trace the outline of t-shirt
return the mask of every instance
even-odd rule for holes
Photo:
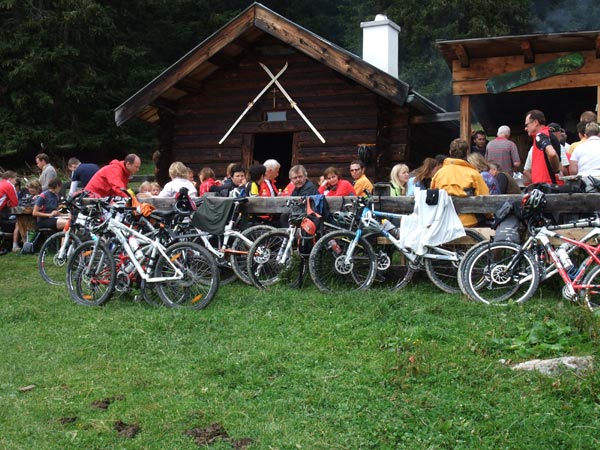
[[[35,206],[38,206],[40,212],[45,213],[50,213],[58,208],[59,204],[59,199],[57,195],[53,191],[47,190],[40,194],[37,198],[34,203]],[[38,221],[44,218],[38,217],[36,218]]]

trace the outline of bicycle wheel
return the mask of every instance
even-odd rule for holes
[[[374,282],[372,287],[390,289],[393,293],[401,289],[409,284],[413,277],[415,270],[410,263],[410,260],[393,243],[380,233],[373,233],[364,237],[372,246],[376,256],[377,266],[377,271]]]
[[[174,277],[176,272],[172,264],[183,273],[183,278],[177,280],[154,283],[156,291],[167,307],[175,308],[203,309],[210,303],[216,294],[219,284],[219,270],[211,253],[200,245],[189,242],[180,242],[169,246],[166,250],[167,259],[161,256],[157,262],[154,277]]]
[[[249,250],[247,258],[247,270],[248,276],[253,285],[259,289],[262,289],[273,285],[279,282],[281,273],[292,266],[292,255],[293,245],[288,245],[290,237],[289,231],[281,229],[269,232],[256,239]]]
[[[243,282],[250,285],[253,284],[249,277],[248,273],[247,258],[249,249],[251,245],[246,244],[244,240],[238,237],[234,241],[231,247],[232,252],[230,256],[230,262],[233,270],[239,279]],[[242,232],[242,235],[253,243],[257,238],[268,232],[276,230],[274,227],[267,225],[258,225],[251,227]]]
[[[521,246],[508,242],[497,242],[481,246],[473,252],[463,267],[463,284],[468,296],[474,300],[489,304],[502,305],[510,302],[521,303],[531,298],[534,294],[539,284],[539,274],[538,267],[535,257],[527,252],[522,252]]]
[[[490,244],[490,241],[486,240],[478,243],[469,248],[463,257],[460,261],[458,268],[457,275],[458,285],[463,295],[464,295],[471,300],[475,300],[470,297],[465,288],[464,277],[465,270],[464,269],[470,258],[477,250],[479,248]]]
[[[43,280],[47,283],[53,285],[65,285],[67,262],[68,258],[81,243],[81,239],[71,232],[68,237],[66,232],[59,232],[52,235],[43,243],[38,256],[38,269]]]
[[[597,265],[592,267],[588,273],[585,276],[582,283],[587,286],[580,294],[580,299],[592,312],[597,310],[600,306],[600,266]]]
[[[347,289],[366,290],[373,284],[377,271],[377,261],[375,253],[371,245],[363,237],[359,240],[348,263],[345,262],[348,250],[355,237],[355,233],[341,230],[331,232],[321,237],[312,250],[309,259],[309,271],[313,281],[320,291],[329,292]]]
[[[460,293],[461,291],[458,279],[458,268],[460,262],[470,247],[477,243],[485,240],[484,236],[473,230],[465,229],[466,236],[438,246],[441,249],[455,253],[459,260],[455,261],[440,259],[424,258],[424,264],[427,275],[434,285],[443,291],[451,294]],[[431,249],[430,252],[435,254],[435,249]]]
[[[116,277],[115,262],[111,253],[105,245],[97,241],[86,241],[77,247],[69,258],[67,264],[67,270],[66,283],[71,299],[78,304],[88,306],[96,306],[104,304],[110,297],[115,287]]]

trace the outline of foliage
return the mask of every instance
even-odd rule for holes
[[[377,291],[323,295],[310,285],[299,291],[277,288],[262,292],[237,284],[223,287],[206,311],[188,311],[153,308],[125,296],[111,300],[103,308],[87,308],[72,304],[63,288],[44,285],[36,271],[34,256],[0,256],[0,282],[3,288],[3,305],[0,311],[0,424],[0,447],[8,449],[200,448],[185,431],[220,424],[233,441],[252,440],[249,449],[290,448],[330,449],[363,448],[485,448],[598,448],[598,371],[582,378],[565,374],[557,378],[511,371],[497,360],[515,358],[514,352],[496,346],[495,338],[518,338],[534,324],[550,323],[550,336],[565,328],[563,347],[578,355],[598,355],[597,322],[586,310],[551,296],[508,308],[488,307],[435,291],[423,277],[416,277],[415,284],[396,294]],[[120,437],[114,427],[118,421],[139,425],[141,431],[133,438]],[[220,438],[210,448],[233,448],[233,444]],[[97,408],[98,403],[109,403],[106,409]],[[548,357],[563,353],[548,350]]]

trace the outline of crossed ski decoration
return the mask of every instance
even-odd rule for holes
[[[251,102],[249,102],[246,108],[237,119],[220,141],[219,144],[222,144],[235,128],[247,113],[273,84],[280,90],[289,102],[291,107],[298,113],[323,144],[326,141],[300,109],[296,102],[293,100],[277,79],[286,71],[288,65],[287,61],[282,69],[275,75],[274,75],[267,66],[259,62],[260,65],[269,76],[271,80],[257,95]]]

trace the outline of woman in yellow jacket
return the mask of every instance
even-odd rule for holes
[[[438,189],[444,189],[450,196],[461,197],[485,195],[489,195],[489,190],[484,180],[479,171],[466,161],[467,151],[470,145],[465,141],[460,139],[456,139],[451,142],[449,153],[450,157],[445,159],[443,165],[434,176],[431,183],[431,188]],[[458,214],[464,227],[475,227],[479,222],[478,217],[474,214]]]

